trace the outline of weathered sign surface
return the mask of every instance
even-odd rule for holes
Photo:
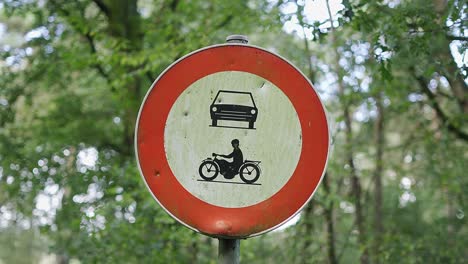
[[[296,214],[312,196],[324,173],[329,151],[329,130],[324,109],[310,82],[294,66],[275,54],[253,46],[240,44],[226,44],[213,46],[196,51],[175,62],[154,82],[141,107],[136,128],[136,153],[141,173],[149,189],[161,206],[172,216],[190,228],[208,235],[220,237],[247,237],[264,233],[277,227]]]

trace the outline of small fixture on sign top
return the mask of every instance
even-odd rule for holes
[[[227,43],[238,43],[247,44],[248,42],[248,38],[246,36],[242,35],[231,35],[227,37],[226,40]]]

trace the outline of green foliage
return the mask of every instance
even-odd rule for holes
[[[466,1],[454,0],[439,8],[438,1],[342,1],[343,9],[333,16],[334,23],[310,20],[305,12],[307,1],[247,1],[79,0],[75,1],[50,0],[46,1],[5,1],[0,4],[0,23],[6,28],[0,37],[0,242],[0,263],[35,263],[50,253],[64,264],[76,259],[82,263],[216,263],[217,240],[196,233],[180,225],[160,208],[148,192],[137,170],[133,152],[133,132],[139,104],[154,79],[172,62],[191,51],[209,45],[224,42],[227,35],[240,32],[249,36],[251,43],[274,51],[295,63],[312,81],[324,99],[334,128],[333,135],[334,148],[327,172],[327,187],[321,186],[295,226],[258,237],[241,241],[241,261],[247,263],[355,263],[368,252],[374,263],[461,263],[467,258],[466,191],[468,184],[466,177],[467,106],[466,65],[457,66],[449,47],[456,44],[461,52],[466,53]],[[381,231],[374,227],[377,209],[375,181],[378,176],[383,181]],[[283,23],[298,23],[304,34],[285,33]],[[383,143],[377,142],[379,113],[383,113]],[[356,205],[362,204],[363,220],[361,228],[356,221]],[[359,180],[361,196],[355,196],[354,175]],[[283,9],[292,4],[294,12],[286,14]],[[383,148],[383,158],[377,158],[379,146]],[[335,260],[329,253],[333,245]],[[452,42],[454,36],[462,41]]]

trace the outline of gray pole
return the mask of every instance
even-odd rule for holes
[[[218,264],[239,264],[240,254],[240,239],[229,239],[219,238],[218,257]],[[248,44],[248,38],[243,35],[231,35],[226,38],[226,43],[239,43]]]
[[[226,239],[220,238],[219,240],[218,259],[218,263],[221,264],[239,264],[240,254],[240,240],[238,239]]]

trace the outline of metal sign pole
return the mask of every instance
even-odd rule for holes
[[[240,240],[238,239],[224,239],[220,238],[219,240],[218,259],[218,263],[221,264],[239,264],[240,252]]]
[[[218,264],[239,264],[240,252],[240,239],[227,239],[219,238],[218,255]],[[247,37],[242,35],[231,35],[226,38],[226,42],[231,43],[242,43],[244,44],[249,43]]]
[[[240,248],[240,239],[231,239],[219,238],[218,255],[218,264],[239,264]],[[231,35],[226,38],[226,42],[231,43],[241,43],[245,44],[249,42],[246,36],[240,35]]]

